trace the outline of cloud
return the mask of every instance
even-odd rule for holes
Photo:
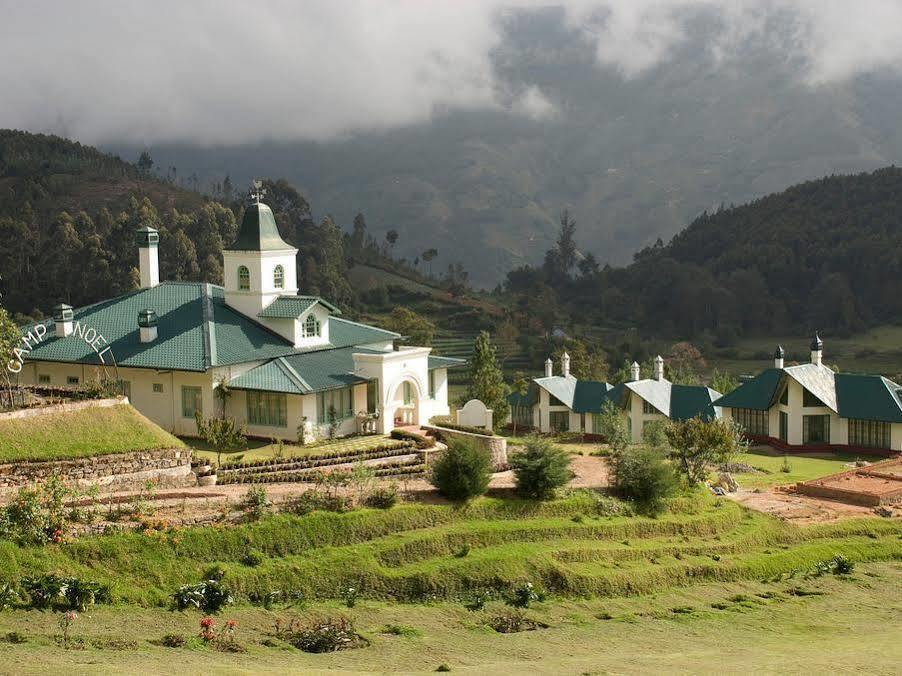
[[[534,119],[561,118],[558,104],[531,82],[513,103],[505,99],[506,87],[493,68],[492,56],[504,39],[503,14],[535,10],[547,4],[531,0],[326,0],[242,2],[235,0],[80,1],[0,0],[0,126],[61,133],[89,142],[155,143],[165,141],[225,144],[270,140],[323,140],[428,121],[440,109],[505,110]],[[799,79],[812,86],[847,79],[860,73],[902,65],[902,2],[895,0],[586,0],[564,0],[566,23],[582,34],[601,68],[613,68],[625,78],[636,78],[665,64],[689,38],[689,21],[701,12],[716,17],[705,44],[714,62],[735,61],[743,43],[756,40],[799,64]]]

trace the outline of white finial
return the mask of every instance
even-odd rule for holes
[[[654,379],[659,381],[663,380],[664,370],[664,360],[659,354],[654,361]]]
[[[635,360],[630,367],[631,377],[631,381],[635,382],[640,379],[640,365]]]
[[[564,377],[569,377],[570,373],[570,358],[569,354],[565,351],[562,355],[561,359],[562,363],[562,373]]]
[[[545,377],[551,377],[553,374],[553,362],[550,357],[546,359],[545,366]]]
[[[253,179],[253,187],[249,194],[250,198],[257,204],[259,204],[265,195],[267,191],[263,188],[263,184],[261,180]]]

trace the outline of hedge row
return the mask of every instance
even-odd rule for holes
[[[484,436],[491,437],[495,436],[494,432],[481,427],[455,424],[448,419],[439,417],[435,417],[431,422],[431,424],[437,427]]]
[[[433,440],[426,436],[400,429],[394,429],[391,433],[392,439],[411,441],[415,443],[417,448],[422,450],[430,448],[435,445]]]
[[[415,445],[409,442],[387,441],[379,446],[362,449],[353,449],[325,454],[318,454],[314,456],[302,456],[303,459],[293,458],[265,458],[243,462],[225,463],[221,466],[221,471],[233,471],[261,467],[277,467],[308,463],[313,463],[305,466],[320,466],[315,463],[324,464],[335,464],[329,461],[340,460],[367,459],[402,454],[410,451]]]
[[[266,473],[219,475],[218,484],[227,484],[278,483],[284,482],[288,483],[299,482],[312,483],[323,479],[325,475],[321,472],[307,470],[309,471],[285,471]],[[376,478],[385,478],[397,476],[419,475],[425,473],[426,465],[420,461],[414,464],[399,463],[383,465],[373,471]]]

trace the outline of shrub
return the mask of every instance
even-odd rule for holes
[[[315,490],[310,490],[287,501],[284,507],[285,511],[300,516],[306,515],[316,510],[336,512],[346,512],[352,509],[351,499],[346,496],[325,494]]]
[[[354,587],[346,587],[341,593],[341,595],[346,606],[346,607],[351,608],[355,607],[359,591]]]
[[[541,628],[545,626],[528,618],[520,610],[508,610],[490,618],[488,624],[496,631],[500,633],[515,633],[523,631],[529,631]]]
[[[365,646],[367,642],[358,635],[352,622],[344,617],[333,618],[329,617],[321,617],[306,623],[301,623],[293,619],[287,627],[277,623],[274,636],[305,652],[314,653],[324,653]]]
[[[224,606],[232,603],[233,597],[227,588],[218,580],[209,579],[199,583],[184,585],[179,588],[173,596],[177,608],[183,610],[192,607],[208,612],[216,613]]]
[[[666,435],[678,462],[679,473],[683,474],[691,485],[704,481],[709,464],[730,464],[738,454],[745,450],[746,445],[742,438],[742,428],[733,421],[723,419],[707,420],[698,417],[685,420],[674,420],[666,427]]]
[[[242,560],[243,564],[250,567],[255,567],[260,565],[266,558],[265,554],[259,550],[255,549],[250,549],[245,555]]]
[[[0,611],[4,610],[12,606],[17,600],[18,596],[12,583],[2,583],[0,586]]]
[[[2,640],[8,643],[13,644],[21,644],[26,643],[28,639],[25,635],[20,632],[16,631],[10,631],[4,635]]]
[[[395,505],[398,500],[398,488],[393,484],[377,487],[371,490],[365,497],[363,501],[364,505],[368,507],[380,509],[389,509]]]
[[[96,603],[109,603],[111,599],[109,588],[96,582],[82,580],[76,577],[62,577],[52,574],[48,574],[40,577],[27,577],[22,579],[21,584],[22,589],[29,595],[31,607],[42,609],[57,607],[83,612]]]
[[[619,493],[649,508],[659,509],[664,499],[674,494],[678,487],[678,479],[671,465],[657,452],[651,449],[642,447],[631,447],[624,451],[616,465],[613,483]]]
[[[452,671],[451,670],[451,666],[446,663],[442,663],[437,667],[435,671],[444,673]]]
[[[844,555],[838,554],[832,558],[834,574],[843,575],[851,574],[854,568],[854,562]]]
[[[390,435],[393,439],[410,441],[414,442],[417,448],[421,450],[430,448],[435,445],[432,440],[425,436],[415,433],[399,429],[395,429],[391,431]]]
[[[781,472],[786,473],[791,473],[792,469],[791,465],[789,461],[788,456],[784,455],[780,469]]]
[[[262,487],[251,487],[247,492],[242,502],[242,506],[251,520],[257,520],[269,512],[270,503],[266,489]]]
[[[443,496],[456,502],[464,502],[485,493],[491,479],[491,460],[488,453],[468,443],[457,440],[451,440],[446,451],[441,454],[434,464],[431,477],[431,482]]]
[[[179,648],[185,646],[186,642],[186,638],[182,635],[176,634],[165,634],[160,640],[160,645],[171,648]]]
[[[525,451],[511,456],[510,463],[515,475],[517,493],[526,497],[536,499],[546,499],[552,497],[556,489],[565,485],[573,476],[570,467],[570,457],[568,453],[545,438],[533,436],[526,439]]]
[[[485,590],[475,590],[472,594],[465,602],[464,605],[467,609],[473,611],[482,610],[485,606],[492,598],[492,592]]]
[[[527,582],[514,589],[506,601],[510,605],[519,608],[528,608],[533,601],[540,601],[544,599],[544,594],[536,590],[534,586],[531,582]]]

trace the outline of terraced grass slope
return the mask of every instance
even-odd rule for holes
[[[542,504],[485,498],[464,509],[437,505],[405,505],[385,511],[365,510],[344,514],[318,512],[304,517],[273,516],[251,525],[219,529],[194,529],[152,536],[130,534],[83,538],[64,545],[25,549],[0,542],[0,580],[53,571],[76,575],[110,584],[119,602],[149,606],[166,605],[177,585],[198,580],[213,563],[225,569],[225,583],[244,601],[260,599],[275,592],[311,600],[339,599],[346,587],[355,587],[363,598],[415,602],[434,599],[462,600],[478,589],[501,594],[528,580],[557,597],[611,597],[655,592],[699,583],[768,579],[809,568],[840,553],[857,562],[902,559],[902,523],[881,519],[858,519],[831,525],[799,528],[744,509],[729,500],[714,502],[705,496],[675,500],[670,512],[658,518],[610,515],[612,503],[587,494]],[[257,567],[243,564],[249,549],[259,549],[266,557]]]
[[[77,411],[48,413],[22,419],[0,420],[0,463],[69,459],[144,450],[183,447],[182,442],[146,418],[128,404],[108,407],[91,407]]]

